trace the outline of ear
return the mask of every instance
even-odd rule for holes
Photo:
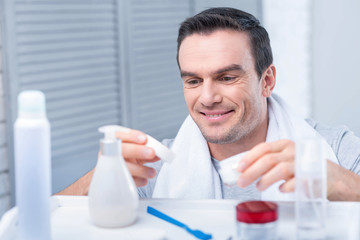
[[[275,86],[276,82],[276,69],[274,65],[272,63],[264,72],[262,76],[261,82],[262,86],[262,95],[265,97],[270,97],[271,94]]]

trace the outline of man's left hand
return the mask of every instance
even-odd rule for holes
[[[285,181],[279,187],[281,192],[293,192],[295,188],[295,144],[293,141],[284,139],[273,142],[268,142],[262,143],[256,146],[247,153],[240,162],[237,170],[242,173],[237,182],[238,186],[242,187],[246,187],[258,179],[257,185],[258,191],[263,191],[276,182],[283,180]],[[327,161],[327,198],[332,201],[360,201],[360,190],[358,187],[360,183],[360,176],[328,160]]]
[[[256,185],[259,191],[263,191],[276,182],[280,180],[285,180],[285,182],[280,185],[280,191],[285,192],[290,192],[294,191],[295,179],[294,180],[295,158],[295,143],[290,140],[285,139],[277,141],[261,143],[250,150],[242,159],[238,167],[238,171],[242,173],[237,182],[238,186],[242,187],[246,187],[259,178],[260,178]]]

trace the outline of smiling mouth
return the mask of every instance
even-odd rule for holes
[[[209,118],[217,118],[227,114],[233,111],[234,110],[231,110],[223,113],[217,114],[207,114],[203,112],[200,112],[200,113]]]

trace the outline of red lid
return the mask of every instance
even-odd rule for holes
[[[264,201],[246,201],[248,202],[244,202],[237,204],[236,209],[237,221],[247,223],[266,223],[276,221],[278,217],[277,210],[278,207],[276,203],[272,202]]]

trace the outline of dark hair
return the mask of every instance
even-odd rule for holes
[[[267,67],[273,62],[273,58],[270,44],[270,40],[267,31],[260,24],[259,20],[250,14],[240,10],[232,8],[211,8],[201,12],[196,15],[185,20],[181,25],[179,29],[177,41],[177,60],[179,65],[179,61],[178,57],[180,45],[185,38],[195,33],[202,34],[210,34],[217,30],[224,29],[229,29],[243,32],[247,32],[250,38],[250,42],[255,63],[255,69],[260,78]]]

